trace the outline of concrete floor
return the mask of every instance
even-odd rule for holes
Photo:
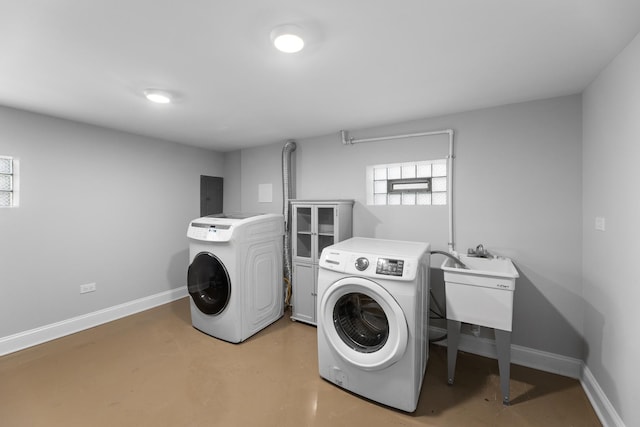
[[[231,344],[210,337],[192,328],[187,298],[163,306],[0,358],[0,424],[4,427],[40,426],[319,426],[546,426],[601,426],[578,381],[514,365],[511,370],[511,407],[501,405],[497,361],[464,353],[459,353],[455,386],[446,384],[446,348],[432,345],[426,376],[416,413],[408,414],[379,405],[339,389],[318,377],[316,328],[290,321],[288,315],[243,343]]]

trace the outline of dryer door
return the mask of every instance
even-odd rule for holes
[[[195,257],[188,269],[188,291],[199,310],[206,314],[212,315],[216,315],[222,312],[228,304],[231,293],[231,283],[226,269],[219,259],[215,255],[205,252],[201,252]]]
[[[322,329],[332,349],[345,361],[364,370],[374,370],[383,369],[393,364],[403,356],[408,342],[408,328],[405,316],[400,306],[386,289],[373,281],[358,277],[346,277],[335,282],[324,293],[320,302],[317,323],[322,322]]]

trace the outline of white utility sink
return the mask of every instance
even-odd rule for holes
[[[469,268],[456,267],[456,262],[448,257],[441,267],[444,272],[446,305],[448,361],[448,382],[452,385],[454,381],[457,350],[460,338],[460,328],[462,322],[493,328],[496,340],[496,348],[499,365],[502,399],[504,404],[508,405],[510,400],[510,354],[513,306],[513,295],[515,288],[515,280],[520,276],[510,259],[501,257],[484,258],[461,255],[458,259]]]
[[[503,257],[483,258],[462,255],[458,257],[469,269],[457,268],[454,260],[447,258],[441,266],[444,273],[447,319],[508,331],[512,331],[513,292],[515,288],[515,279],[520,277],[511,260]]]

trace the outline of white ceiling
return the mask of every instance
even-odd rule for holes
[[[491,106],[582,92],[598,73],[640,30],[640,0],[629,0],[141,0],[0,0],[0,104],[222,151],[387,124]],[[307,47],[298,54],[283,54],[270,45],[270,30],[284,23],[295,23],[305,31]],[[171,105],[154,105],[145,100],[141,91],[152,86],[175,92],[178,101]]]

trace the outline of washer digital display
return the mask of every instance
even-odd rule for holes
[[[376,270],[376,274],[379,274],[391,276],[402,276],[403,274],[404,260],[391,259],[385,258],[378,258],[377,263]]]

